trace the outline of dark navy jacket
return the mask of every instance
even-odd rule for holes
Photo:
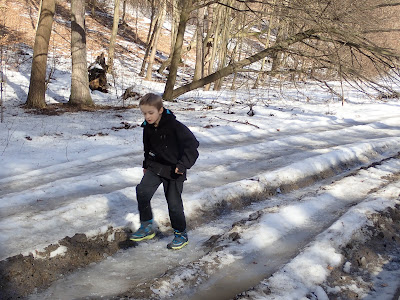
[[[145,121],[142,125],[143,129],[144,157],[143,168],[148,169],[165,178],[183,181],[186,180],[186,170],[191,168],[196,161],[199,155],[197,150],[199,143],[192,132],[183,124],[176,120],[175,115],[169,110],[164,108],[160,121],[157,127]],[[179,175],[175,173],[176,166],[183,175]]]

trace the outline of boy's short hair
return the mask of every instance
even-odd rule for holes
[[[139,106],[143,105],[147,105],[155,107],[159,110],[163,107],[163,104],[162,97],[153,93],[148,93],[141,98],[139,102]]]

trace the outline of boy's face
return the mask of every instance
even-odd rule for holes
[[[157,126],[161,118],[163,110],[163,106],[159,111],[156,107],[148,105],[140,105],[140,109],[142,112],[144,116],[146,121],[150,124],[155,124],[153,125]]]

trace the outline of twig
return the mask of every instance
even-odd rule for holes
[[[220,119],[225,121],[238,123],[246,125],[250,125],[256,127],[258,129],[259,129],[261,128],[256,125],[249,123],[248,121],[244,122],[237,120],[230,120],[226,119],[216,116],[216,118]]]

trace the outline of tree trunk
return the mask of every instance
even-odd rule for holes
[[[202,75],[203,61],[203,24],[204,12],[204,8],[202,8],[198,10],[197,21],[197,29],[196,50],[196,59],[194,75],[193,80],[194,81],[201,79]]]
[[[90,1],[91,3],[91,12],[92,18],[95,18],[96,16],[96,0],[92,0]]]
[[[216,23],[216,25],[214,29],[211,48],[211,54],[208,66],[208,69],[207,74],[212,74],[214,71],[215,57],[216,59],[217,50],[220,38],[220,31],[222,15],[222,11],[221,13],[222,7],[217,6],[219,7],[216,8],[216,13],[212,15],[215,17],[213,18],[212,23]],[[208,91],[210,88],[210,84],[206,84],[204,90]]]
[[[71,93],[69,101],[69,104],[77,106],[94,106],[94,104],[90,94],[89,85],[87,63],[86,44],[85,21],[84,17],[85,13],[85,4],[84,0],[71,0],[71,46],[72,66],[71,89]]]
[[[158,73],[162,74],[166,68],[170,65],[172,57],[176,39],[176,37],[178,29],[179,19],[180,15],[178,5],[178,0],[173,0],[171,1],[172,5],[172,11],[171,16],[172,14],[171,27],[171,41],[169,57],[162,63],[157,71]]]
[[[123,0],[123,7],[121,20],[122,24],[126,24],[125,18],[126,16],[126,10],[127,0]]]
[[[108,73],[112,73],[113,67],[115,48],[116,39],[118,31],[119,20],[120,0],[115,0],[114,7],[114,11],[113,24],[112,31],[110,39],[110,43],[108,51],[108,64],[107,62],[108,68]]]
[[[151,7],[151,11],[150,24],[148,34],[146,40],[146,44],[149,44],[150,42],[150,38],[152,34],[155,24],[155,23],[157,20],[157,18],[155,18],[155,10],[156,12],[155,1],[153,0],[150,1]]]
[[[176,39],[174,50],[171,61],[170,69],[165,88],[163,98],[168,101],[173,101],[173,91],[176,80],[177,73],[179,62],[180,64],[183,43],[184,39],[184,35],[187,23],[190,16],[191,9],[192,5],[192,0],[181,0],[182,8],[180,16],[180,20],[178,28],[177,38]]]
[[[205,77],[209,75],[209,68],[212,50],[212,32],[211,27],[212,29],[213,14],[214,10],[212,6],[208,6],[210,7],[207,7],[207,14],[204,15],[203,26],[203,31],[205,31],[206,35],[204,39],[202,48],[203,56],[202,77]]]
[[[265,48],[268,48],[270,44],[271,32],[273,24],[273,20],[274,16],[273,15],[275,7],[273,6],[271,9],[271,11],[268,24],[268,29],[266,39]],[[265,66],[266,59],[265,57],[262,61],[260,69],[261,72],[259,73],[255,82],[253,86],[253,90],[254,89],[258,88],[260,81],[263,75],[263,71]],[[275,5],[276,0],[273,0],[273,5]]]
[[[37,31],[39,25],[40,17],[42,9],[43,0],[40,0],[40,3],[38,12],[38,16],[35,28],[35,31]]]
[[[271,70],[272,72],[276,72],[281,68],[283,59],[283,53],[281,52],[275,52],[271,57],[272,63]],[[285,29],[282,24],[282,20],[278,29],[278,30],[276,38],[276,42],[279,43],[282,39],[283,41],[283,32]]]
[[[53,19],[55,11],[55,0],[43,0],[42,6],[35,38],[34,49],[29,89],[26,105],[27,107],[36,108],[43,108],[46,106],[45,97],[45,87],[46,73],[48,50],[52,27]]]
[[[152,76],[152,70],[156,52],[157,48],[158,40],[161,33],[164,22],[164,18],[166,13],[166,3],[164,0],[160,9],[159,19],[158,26],[154,28],[155,32],[155,33],[153,45],[149,58],[145,80],[151,80]]]
[[[148,44],[146,48],[145,54],[142,63],[141,68],[139,74],[140,77],[144,76],[145,71],[146,67],[147,59],[148,61],[149,54],[153,46],[154,46],[155,30],[158,26],[158,20],[157,18],[154,29],[151,34],[151,36]]]
[[[243,41],[243,37],[240,37],[238,43],[240,44],[236,47],[240,48],[238,50],[238,61],[240,61],[242,56]],[[234,77],[232,81],[231,90],[235,90],[236,89],[236,85],[237,73],[237,72],[234,73]],[[232,56],[234,57],[237,55]],[[263,60],[264,62],[264,59]]]
[[[289,26],[288,21],[286,18],[280,17],[281,18],[277,19],[278,27],[276,37],[276,43],[278,43],[283,40],[288,36],[289,32]],[[271,56],[272,61],[271,72],[276,73],[283,66],[284,54],[283,52],[278,52],[274,53],[272,57]],[[289,1],[288,0],[285,4],[280,7],[278,11],[281,15],[285,16],[288,12]]]
[[[219,64],[218,69],[222,69],[226,66],[227,56],[228,45],[229,41],[231,24],[230,16],[231,10],[228,8],[226,8],[222,11],[223,15],[223,20],[221,36],[220,48],[218,60]],[[223,78],[219,78],[214,84],[214,90],[220,90],[222,86]],[[230,1],[228,1],[227,4],[230,5]]]

